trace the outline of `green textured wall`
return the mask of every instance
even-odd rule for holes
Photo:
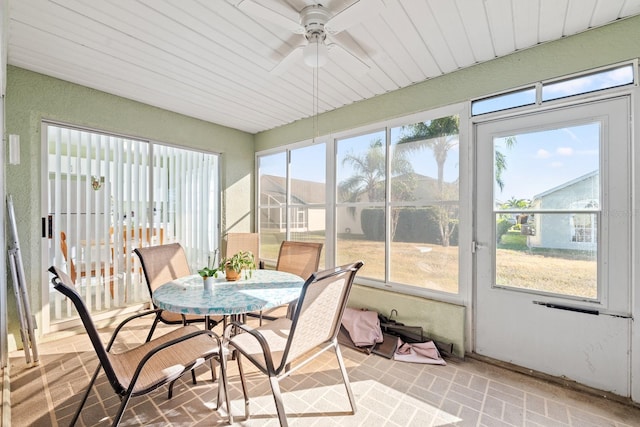
[[[41,163],[41,120],[48,119],[138,137],[181,146],[186,146],[221,153],[221,167],[223,196],[222,227],[242,231],[250,231],[253,223],[253,198],[246,195],[253,194],[254,146],[253,135],[175,113],[33,72],[10,66],[7,71],[6,118],[6,134],[20,134],[21,148],[21,165],[5,165],[7,195],[12,193],[18,222],[18,229],[33,313],[39,316],[41,304],[41,282],[42,270],[40,246],[41,219],[41,175],[46,166]],[[14,301],[10,297],[9,305],[10,332],[17,333],[17,316],[14,311]],[[21,342],[17,334],[16,341]]]
[[[352,288],[348,306],[355,308],[365,308],[376,311],[388,317],[392,314],[390,310],[394,309],[398,312],[392,318],[404,324],[414,326],[421,326],[426,336],[432,339],[453,344],[455,354],[460,357],[464,356],[465,337],[464,333],[466,308],[458,305],[441,302],[364,286],[357,285]]]

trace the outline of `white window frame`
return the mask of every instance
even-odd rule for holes
[[[327,143],[327,221],[325,247],[325,254],[327,261],[327,267],[332,267],[335,262],[336,238],[336,158],[336,140],[343,139],[404,125],[427,121],[447,116],[458,115],[460,120],[459,127],[460,175],[459,198],[460,213],[458,234],[459,238],[459,276],[458,292],[454,294],[441,291],[387,281],[376,280],[358,277],[356,282],[370,287],[458,304],[465,304],[469,301],[470,287],[472,278],[471,263],[471,252],[465,249],[471,246],[471,189],[469,180],[471,163],[468,133],[469,128],[470,106],[468,101],[388,120],[324,136],[315,140]],[[259,209],[260,188],[259,183],[259,157],[297,149],[313,144],[313,139],[301,142],[257,152],[255,157],[256,171],[256,205]],[[256,214],[256,228],[259,232],[259,222]],[[390,259],[384,261],[389,264]],[[390,253],[387,247],[386,254]]]

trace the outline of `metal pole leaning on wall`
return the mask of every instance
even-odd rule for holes
[[[19,317],[21,337],[25,353],[26,363],[31,364],[33,355],[33,362],[36,366],[39,361],[34,331],[35,327],[35,320],[32,315],[25,280],[25,276],[20,249],[12,197],[8,194],[7,199],[8,218],[10,227],[9,246],[8,254],[9,256],[9,263],[12,276],[14,293],[16,297],[16,304]]]

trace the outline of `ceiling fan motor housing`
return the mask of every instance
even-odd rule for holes
[[[319,4],[315,5],[311,5],[306,7],[300,12],[301,24],[305,29],[305,37],[310,42],[324,42],[326,38],[325,25],[332,15],[325,7]]]
[[[325,65],[328,59],[328,50],[325,44],[326,36],[325,25],[331,16],[330,12],[320,4],[316,4],[304,8],[300,13],[301,24],[305,30],[305,37],[308,42],[303,51],[303,57],[306,64],[311,67],[321,67]]]

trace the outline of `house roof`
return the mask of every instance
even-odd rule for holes
[[[326,199],[325,197],[326,191],[326,184],[307,180],[291,179],[291,191],[292,203],[305,205],[314,204],[324,204]],[[260,175],[260,194],[270,196],[284,203],[286,195],[286,178],[272,175]]]
[[[545,197],[553,193],[555,193],[571,186],[575,184],[595,176],[599,176],[599,169],[591,172],[561,184],[557,186],[538,194],[534,195],[532,201]]]

